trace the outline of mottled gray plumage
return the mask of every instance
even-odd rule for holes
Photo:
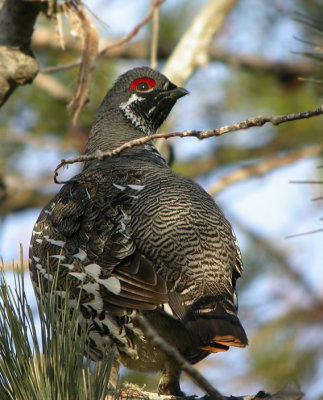
[[[67,280],[70,287],[71,307],[80,299],[80,317],[90,324],[89,342],[93,359],[98,361],[111,341],[117,345],[119,362],[131,368],[142,370],[163,370],[159,388],[161,394],[180,394],[178,368],[164,355],[150,346],[132,320],[137,312],[144,314],[159,333],[194,364],[212,352],[225,351],[231,346],[245,347],[247,338],[238,318],[235,285],[242,272],[241,255],[232,228],[210,196],[196,183],[172,171],[152,143],[125,150],[118,156],[99,161],[88,162],[81,173],[70,180],[42,211],[33,231],[30,252],[30,268],[37,293],[41,278],[46,289],[59,267],[58,294],[64,297]],[[157,72],[147,68],[136,68],[121,76],[104,100],[96,115],[87,148],[87,153],[109,150],[131,139],[154,133],[167,116],[177,99],[187,93],[184,89],[178,88]]]

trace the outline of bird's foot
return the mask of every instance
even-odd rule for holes
[[[170,362],[165,362],[164,369],[161,376],[158,387],[158,394],[163,395],[171,395],[181,397],[185,397],[185,394],[181,391],[179,382],[180,378],[180,370],[176,367]]]
[[[169,382],[167,383],[163,383],[158,385],[158,394],[161,395],[166,395],[180,397],[185,397],[185,393],[181,391],[179,384],[174,384],[173,382]]]

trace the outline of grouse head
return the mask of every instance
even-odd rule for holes
[[[120,76],[105,97],[101,105],[96,114],[88,143],[87,152],[91,152],[99,149],[103,151],[112,149],[130,140],[143,136],[152,134],[161,126],[179,97],[189,94],[186,89],[178,87],[167,79],[164,75],[148,67],[142,67],[133,69]]]

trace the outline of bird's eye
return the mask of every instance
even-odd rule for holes
[[[134,80],[128,89],[141,92],[147,92],[151,91],[156,84],[156,83],[153,79],[145,77]]]
[[[136,89],[140,91],[146,91],[150,89],[150,87],[147,82],[142,82],[138,84],[137,83]]]

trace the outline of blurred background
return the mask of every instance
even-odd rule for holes
[[[284,124],[228,133],[220,137],[199,141],[194,138],[168,140],[166,150],[171,156],[173,169],[194,179],[210,192],[233,225],[242,250],[245,272],[239,283],[240,318],[249,336],[250,346],[246,349],[235,349],[209,357],[196,366],[225,395],[253,394],[260,390],[276,391],[289,381],[299,381],[307,399],[323,398],[323,162],[323,119],[318,117]],[[148,65],[153,24],[147,23],[129,43],[97,59],[91,86],[89,102],[74,127],[66,106],[77,83],[78,67],[49,72],[47,68],[69,63],[80,57],[81,43],[71,33],[70,25],[63,19],[65,50],[60,48],[55,32],[55,23],[40,15],[35,28],[32,47],[43,73],[32,84],[17,89],[2,108],[0,119],[0,252],[9,282],[12,277],[12,265],[18,263],[21,242],[27,271],[28,247],[32,229],[41,209],[61,187],[53,183],[53,171],[61,159],[83,153],[94,113],[109,88],[118,75],[135,66]],[[239,0],[226,18],[221,30],[212,41],[208,59],[193,74],[185,85],[191,94],[179,101],[162,131],[176,131],[188,129],[213,129],[262,114],[272,115],[299,112],[318,107],[322,99],[323,2],[319,0]],[[152,4],[149,0],[86,0],[87,11],[99,30],[101,40],[115,40],[125,35],[144,18]],[[158,69],[162,70],[167,59],[206,1],[197,0],[166,0],[159,12]],[[159,377],[124,371],[124,379],[154,389]],[[182,389],[189,394],[200,393],[184,375]],[[30,301],[36,309],[33,291],[26,271],[26,288]],[[63,172],[63,177],[77,173],[82,166],[76,165]]]

